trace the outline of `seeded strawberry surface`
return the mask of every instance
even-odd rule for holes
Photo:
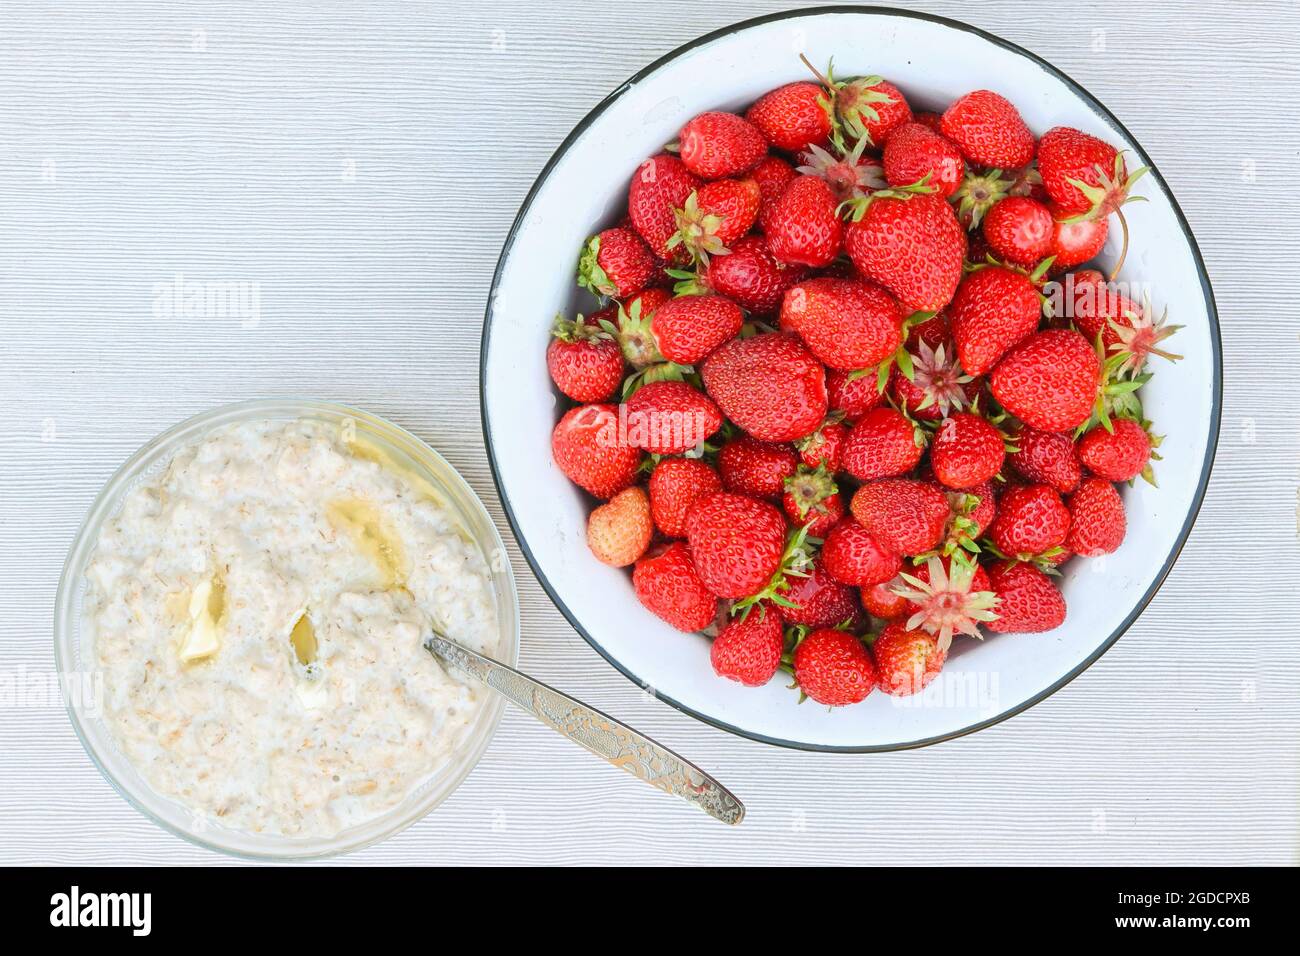
[[[763,604],[744,617],[730,618],[712,643],[710,656],[714,671],[720,676],[751,687],[761,686],[771,680],[779,666],[784,643],[782,615],[774,605]]]
[[[672,457],[665,459],[655,466],[648,483],[649,502],[654,525],[667,538],[684,538],[687,530],[686,520],[691,504],[702,495],[722,490],[722,483],[717,471],[703,460],[689,458]]]
[[[990,266],[970,273],[961,283],[949,311],[957,355],[963,370],[971,375],[983,375],[989,372],[1009,350],[1032,335],[1037,330],[1042,311],[1037,291],[1027,276],[1002,267]]]
[[[793,653],[795,678],[802,692],[814,701],[829,706],[843,706],[863,701],[875,687],[875,669],[870,656],[859,638],[849,633],[834,629],[818,629],[807,635]]]
[[[704,584],[697,573],[686,545],[680,542],[672,542],[657,552],[653,552],[637,562],[632,575],[634,590],[642,605],[676,629],[687,632],[699,631],[707,627],[713,622],[717,612],[717,599]]]
[[[747,338],[733,339],[710,354],[703,364],[702,373],[706,391],[731,421],[754,437],[766,441],[792,441],[809,435],[820,425],[828,409],[825,368],[795,336],[782,334],[765,334]]]
[[[858,704],[877,686],[890,695],[918,694],[940,671],[960,636],[1043,632],[1060,626],[1068,612],[1060,586],[1079,564],[1125,546],[1124,483],[1151,474],[1160,440],[1142,407],[1141,387],[1161,364],[1178,360],[1165,341],[1176,332],[1157,303],[1117,278],[1130,235],[1121,209],[1144,170],[1129,171],[1114,145],[1062,126],[1035,137],[1012,102],[997,92],[976,89],[936,113],[913,114],[903,91],[880,76],[838,77],[805,61],[814,78],[779,86],[739,112],[710,111],[688,119],[673,141],[632,173],[625,216],[592,227],[576,261],[584,316],[556,318],[544,357],[563,404],[551,438],[554,465],[592,496],[585,535],[594,560],[631,570],[637,601],[673,628],[709,634],[715,674],[746,686],[763,686],[786,667],[804,697],[834,707]],[[1123,238],[1110,276],[1085,266],[1104,253],[1112,214]]]
[[[770,504],[745,496],[727,492],[719,492],[698,498],[689,510],[687,521],[687,538],[696,569],[705,586],[720,598],[742,598],[756,593],[768,582],[780,565],[785,539],[786,522],[781,512]]]

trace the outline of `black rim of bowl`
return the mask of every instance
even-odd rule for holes
[[[831,5],[778,13],[745,20],[703,35],[662,56],[628,79],[587,113],[555,150],[531,187],[507,235],[494,275],[485,314],[480,353],[480,411],[491,473],[508,522],[525,559],[548,596],[572,626],[605,660],[637,685],[678,710],[702,722],[747,739],[798,750],[851,753],[885,752],[917,748],[961,737],[992,726],[1029,709],[1065,686],[1099,659],[1124,634],[1155,596],[1181,553],[1204,499],[1218,443],[1222,398],[1222,352],[1216,305],[1201,253],[1181,208],[1158,169],[1122,123],[1082,86],[1052,64],[1020,46],[988,32],[952,19],[888,7]],[[872,14],[926,21],[971,34],[1028,60],[1066,84],[1092,110],[1132,144],[1141,163],[1151,168],[1149,175],[1169,201],[1194,258],[1205,301],[1213,349],[1212,411],[1207,447],[1194,500],[1176,540],[1151,586],[1123,621],[1087,658],[1065,675],[1023,703],[949,733],[907,742],[860,746],[833,746],[774,738],[723,722],[685,705],[651,687],[620,663],[586,630],[556,592],[522,535],[497,465],[486,401],[486,366],[496,295],[505,265],[521,224],[530,210],[534,198],[556,164],[590,125],[638,82],[685,53],[706,44],[754,26],[827,14]]]

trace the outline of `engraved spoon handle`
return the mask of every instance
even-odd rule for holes
[[[682,797],[723,822],[736,824],[743,820],[744,805],[715,779],[681,757],[605,714],[586,705],[499,662],[470,650],[434,631],[425,640],[424,645],[434,657],[469,674],[529,712],[552,729],[623,770],[666,792]]]

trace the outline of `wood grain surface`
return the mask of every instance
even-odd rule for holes
[[[306,395],[355,403],[403,424],[441,450],[477,489],[509,539],[487,467],[478,418],[477,357],[484,298],[504,235],[529,185],[560,140],[597,101],[643,65],[702,32],[795,3],[409,2],[4,2],[0,18],[0,679],[37,681],[52,672],[51,621],[56,582],[68,545],[95,492],[133,449],[176,420],[217,404],[266,395]],[[1184,554],[1146,614],[1099,663],[1049,700],[990,731],[919,751],[865,757],[795,753],[737,739],[693,721],[641,692],[604,662],[563,622],[510,542],[523,604],[522,668],[661,740],[716,774],[748,804],[747,822],[729,829],[607,767],[517,711],[509,712],[481,765],[441,809],[392,840],[338,862],[622,864],[751,863],[1295,863],[1300,852],[1296,791],[1300,758],[1300,593],[1296,585],[1298,346],[1294,293],[1300,274],[1297,4],[1239,3],[1225,20],[1220,6],[1195,2],[904,4],[975,23],[1043,55],[1091,90],[1128,126],[1162,170],[1198,236],[1218,297],[1227,377],[1222,435],[1209,496]],[[222,858],[165,834],[124,802],[89,762],[61,708],[27,694],[0,707],[0,863],[212,863]],[[175,277],[260,283],[260,320],[186,319],[155,308],[156,286]]]

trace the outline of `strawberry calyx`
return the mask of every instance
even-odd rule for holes
[[[617,329],[612,331],[605,327],[605,323],[599,321],[591,322],[580,313],[572,320],[566,319],[562,313],[557,315],[551,331],[552,336],[562,341],[572,343],[588,341],[613,340],[617,338]]]
[[[945,557],[952,557],[956,552],[963,551],[974,555],[981,553],[981,547],[977,541],[980,531],[979,525],[971,516],[982,502],[981,496],[968,492],[959,491],[947,493],[951,512],[940,552]],[[933,555],[927,554],[926,559]]]
[[[1043,184],[1042,176],[1036,165],[1032,163],[1017,170],[1010,171],[1011,180],[1007,192],[1009,196],[1027,197],[1032,195],[1035,188]]]
[[[809,538],[809,524],[804,524],[790,533],[778,567],[765,587],[754,594],[733,602],[731,614],[740,614],[743,619],[754,605],[767,600],[781,607],[796,608],[800,606],[781,593],[789,589],[790,577],[808,577],[812,572],[814,553],[809,544],[820,544],[819,539]]]
[[[956,632],[981,639],[978,623],[997,620],[999,616],[993,609],[999,601],[993,591],[971,591],[976,564],[958,554],[953,556],[946,571],[941,558],[933,557],[926,562],[928,582],[904,571],[899,574],[905,584],[891,588],[892,592],[916,605],[919,609],[907,619],[905,626],[910,630],[920,628],[937,637],[940,650],[946,653]]]
[[[955,207],[958,218],[970,231],[977,228],[985,215],[994,204],[1008,195],[1013,183],[1004,177],[1002,170],[996,169],[989,169],[982,172],[968,170],[959,185],[950,198]]]
[[[624,402],[643,386],[654,382],[673,381],[685,381],[696,372],[694,367],[666,361],[661,361],[642,368],[625,379],[622,388],[621,398]]]
[[[1097,174],[1098,184],[1092,184],[1076,178],[1067,178],[1066,181],[1076,188],[1090,203],[1090,208],[1084,212],[1059,220],[1065,224],[1095,220],[1118,210],[1124,204],[1135,201],[1145,201],[1146,197],[1129,195],[1132,185],[1150,170],[1145,166],[1127,174],[1123,157],[1124,151],[1117,151],[1112,171],[1104,170],[1100,164],[1094,164],[1093,168]]]
[[[682,208],[673,210],[679,230],[668,240],[667,248],[672,249],[680,245],[685,249],[692,261],[705,266],[710,255],[726,254],[730,251],[716,234],[723,224],[723,217],[713,213],[706,213],[698,207],[698,192],[693,190],[687,198]]]
[[[1116,417],[1130,418],[1136,421],[1143,421],[1143,411],[1137,391],[1152,378],[1152,373],[1133,374],[1130,364],[1131,354],[1123,351],[1107,356],[1102,338],[1100,330],[1093,345],[1102,363],[1102,372],[1095,399],[1093,413],[1075,432],[1076,439],[1091,428],[1100,425],[1109,433],[1113,433],[1112,419]]]
[[[880,117],[874,105],[894,102],[893,97],[874,88],[883,82],[883,77],[873,75],[846,81],[838,81],[834,78],[833,59],[829,62],[825,74],[818,70],[803,53],[800,58],[827,92],[827,99],[824,105],[832,124],[832,141],[841,146],[845,132],[854,139],[871,139],[863,120],[878,121]]]
[[[876,190],[868,195],[856,197],[843,201],[837,208],[837,213],[852,222],[859,222],[864,217],[872,202],[878,199],[893,199],[908,200],[918,195],[927,195],[935,192],[936,188],[928,184],[932,174],[927,173],[920,181],[904,186],[893,186]]]
[[[591,237],[581,253],[578,266],[577,281],[580,286],[589,290],[603,299],[616,295],[619,289],[599,264],[600,236],[596,235]]]
[[[933,348],[922,339],[918,343],[917,354],[911,357],[913,373],[909,378],[923,393],[923,398],[914,410],[919,411],[935,406],[944,418],[954,410],[961,410],[967,402],[964,386],[973,381],[973,377],[963,372],[955,354],[949,356],[944,342]]]
[[[839,157],[815,144],[810,145],[805,155],[805,164],[796,168],[798,173],[814,176],[822,179],[830,186],[832,193],[839,202],[857,198],[864,198],[873,192],[887,188],[882,167],[876,164],[862,162],[863,152],[869,141],[861,137],[850,151],[837,150]]]
[[[609,320],[601,320],[602,328],[616,336],[624,356],[631,365],[638,369],[664,361],[650,325],[650,315],[642,315],[641,302],[638,298],[632,305],[630,311],[619,305],[617,325]]]
[[[676,296],[709,294],[713,292],[705,277],[699,270],[693,271],[671,268],[665,268],[664,273],[670,277],[679,280],[674,284],[673,291]]]
[[[1045,574],[1059,577],[1061,573],[1056,559],[1067,552],[1063,546],[1056,546],[1038,554],[1022,553],[1011,555],[1006,554],[986,538],[981,541],[982,550],[989,555],[1008,564],[1022,563],[1029,564]]]
[[[1125,355],[1125,361],[1120,364],[1118,374],[1132,376],[1144,366],[1148,356],[1154,354],[1172,362],[1181,360],[1183,356],[1165,350],[1158,345],[1184,327],[1182,325],[1167,325],[1168,311],[1167,306],[1158,320],[1152,318],[1154,312],[1149,296],[1144,295],[1143,306],[1139,312],[1128,311],[1124,314],[1127,324],[1119,323],[1114,318],[1108,319],[1108,324],[1121,341],[1111,344],[1110,351]]]
[[[808,519],[810,512],[826,515],[827,509],[823,502],[839,491],[838,487],[831,473],[823,463],[814,468],[804,465],[798,466],[794,475],[785,479],[784,486],[793,499],[801,519]]]

